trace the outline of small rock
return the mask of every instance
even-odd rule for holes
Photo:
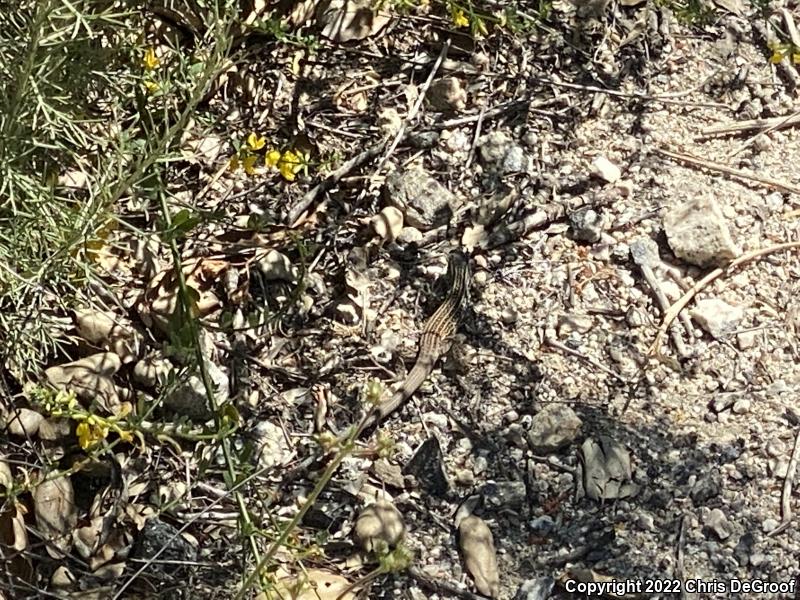
[[[555,529],[556,525],[554,520],[549,515],[544,515],[531,521],[529,525],[530,528],[533,533],[540,536],[547,536]]]
[[[474,474],[478,475],[483,472],[488,468],[488,464],[487,459],[483,456],[479,456],[474,459],[473,463],[473,467],[472,469]]]
[[[621,172],[618,166],[617,166],[604,156],[598,156],[592,163],[593,173],[604,180],[609,183],[615,183],[621,178]]]
[[[575,440],[582,425],[582,422],[571,408],[565,404],[553,403],[547,405],[533,417],[528,434],[528,440],[534,452],[554,452],[568,445]]]
[[[455,480],[458,484],[464,486],[470,486],[474,485],[475,481],[475,477],[472,471],[468,469],[461,469],[456,472]]]
[[[758,332],[754,330],[743,332],[736,334],[737,344],[740,350],[746,350],[755,346],[756,341]]]
[[[436,110],[444,112],[463,110],[466,106],[467,96],[466,92],[463,88],[461,82],[455,77],[445,77],[435,81],[431,84],[426,97],[432,107]]]
[[[132,553],[133,558],[145,560],[157,558],[156,562],[158,566],[152,565],[158,570],[173,573],[185,568],[181,563],[192,562],[197,559],[197,549],[180,534],[175,527],[155,517],[150,517],[146,522],[143,529],[139,532],[133,546]]]
[[[656,531],[655,522],[653,515],[649,513],[643,512],[638,515],[637,523],[640,528],[646,531],[652,532]]]
[[[33,410],[25,408],[20,408],[13,411],[7,416],[5,426],[10,434],[22,437],[32,437],[36,435],[44,418],[41,414]]]
[[[458,206],[455,196],[421,167],[412,168],[393,171],[387,178],[384,191],[387,204],[403,211],[406,221],[412,226],[422,230],[427,230],[437,226],[446,224],[455,210]]]
[[[722,510],[716,508],[711,510],[705,522],[706,528],[711,531],[721,540],[727,539],[732,533],[732,528],[725,514]]]
[[[514,600],[546,600],[551,598],[551,593],[555,584],[555,579],[549,576],[539,577],[540,578],[526,580],[521,584],[514,597]]]
[[[712,198],[697,198],[683,204],[664,215],[664,226],[669,245],[676,256],[692,264],[702,267],[723,266],[738,256],[742,252],[732,241],[726,220],[720,207]]]
[[[500,317],[502,322],[506,325],[512,325],[517,321],[519,317],[519,313],[515,310],[507,307],[501,313]]]
[[[527,496],[527,490],[523,481],[500,481],[498,482],[490,482],[486,484],[480,489],[486,503],[490,506],[497,508],[504,508],[517,509],[526,504]]]
[[[380,213],[371,219],[371,224],[374,231],[383,241],[388,242],[394,241],[399,235],[403,228],[403,213],[397,208],[393,206],[383,208]]]
[[[559,316],[558,332],[561,337],[565,337],[574,332],[581,333],[586,333],[590,331],[594,325],[594,320],[591,315],[572,313],[568,313]]]
[[[598,242],[601,238],[604,226],[603,219],[600,214],[590,207],[584,207],[570,214],[569,219],[573,237],[577,240],[586,241],[590,243]]]
[[[527,170],[527,159],[522,148],[511,140],[508,135],[501,131],[495,131],[479,138],[479,153],[488,171],[502,175],[514,172],[519,172]]]
[[[639,308],[631,305],[626,312],[626,322],[630,328],[644,327],[648,322],[646,313]]]
[[[402,539],[405,533],[405,526],[401,514],[394,505],[386,501],[379,501],[366,507],[357,518],[354,530],[354,536],[363,549],[368,552],[379,551],[384,547],[393,548]]]
[[[419,243],[423,239],[423,235],[420,230],[414,227],[404,227],[396,239],[403,244]]]
[[[744,308],[732,306],[719,299],[713,298],[701,300],[696,303],[695,308],[690,311],[690,315],[697,323],[715,339],[719,339],[734,332],[744,315]]]
[[[749,557],[749,562],[752,567],[759,567],[768,561],[768,559],[766,555],[762,553],[754,553]]]
[[[745,414],[749,412],[751,407],[751,400],[747,398],[738,399],[733,405],[732,410],[733,414]]]
[[[212,416],[204,384],[200,374],[192,374],[185,380],[181,382],[169,393],[164,396],[164,406],[173,411],[192,420],[206,420]],[[216,404],[220,405],[228,400],[230,395],[230,388],[228,376],[213,362],[206,360],[207,371],[214,389]]]
[[[766,518],[762,523],[762,532],[766,534],[776,529],[779,525],[777,520],[770,518]]]
[[[296,279],[296,274],[289,258],[276,250],[270,250],[258,263],[263,276],[266,281],[283,281],[294,282]]]
[[[401,489],[405,487],[405,481],[400,466],[385,459],[381,458],[372,463],[371,472],[381,481],[387,485]]]
[[[689,494],[695,506],[699,506],[703,505],[713,498],[717,497],[721,492],[721,486],[716,477],[708,475],[700,477],[695,482]]]
[[[732,407],[734,403],[734,398],[729,394],[723,394],[725,395],[715,396],[711,403],[711,409],[717,414]]]

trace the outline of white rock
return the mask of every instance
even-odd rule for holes
[[[621,172],[619,167],[612,163],[609,159],[604,156],[599,156],[592,162],[593,173],[609,183],[615,183],[621,178]]]
[[[690,316],[707,332],[716,339],[723,337],[733,332],[737,327],[744,315],[744,308],[730,305],[719,299],[713,298],[701,300],[697,302],[695,308],[690,311]]]
[[[404,217],[402,211],[395,207],[391,206],[383,208],[380,213],[372,218],[371,223],[373,229],[378,236],[383,240],[389,242],[394,241],[400,234],[403,228]]]
[[[699,197],[686,202],[664,215],[664,226],[669,245],[676,256],[692,264],[702,267],[708,267],[725,265],[740,254],[741,250],[736,246],[731,238],[726,220],[720,207],[714,199]]]

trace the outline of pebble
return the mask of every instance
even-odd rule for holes
[[[695,307],[690,312],[690,316],[707,332],[717,340],[733,332],[737,327],[744,315],[744,308],[737,306],[733,306],[719,299],[713,298],[696,301]]]
[[[604,156],[599,156],[592,162],[592,173],[609,183],[614,183],[618,181],[622,175],[619,167],[612,163],[609,159]]]
[[[601,238],[604,226],[604,221],[601,215],[596,211],[589,207],[584,207],[570,214],[569,219],[573,237],[577,240],[593,243],[598,242]]]
[[[455,77],[445,77],[437,80],[431,84],[426,97],[432,107],[436,110],[444,112],[462,110],[466,107],[467,95],[459,79]]]
[[[399,235],[403,228],[404,217],[402,211],[395,207],[391,206],[382,209],[379,214],[374,216],[370,222],[372,227],[375,232],[383,241],[388,242],[394,241]]]
[[[739,255],[741,251],[734,243],[730,235],[727,222],[719,205],[711,198],[698,197],[683,204],[664,215],[664,227],[669,245],[676,256],[692,264],[702,267],[723,266]]]
[[[751,400],[747,398],[741,398],[734,403],[731,411],[735,414],[745,414],[749,412],[751,408]]]
[[[582,422],[571,408],[564,404],[554,403],[547,405],[534,416],[528,434],[528,440],[534,452],[550,452],[558,450],[568,445],[574,441],[580,430]]]
[[[705,526],[717,536],[721,540],[727,539],[732,533],[732,528],[724,512],[718,508],[714,508],[710,512],[705,521]]]

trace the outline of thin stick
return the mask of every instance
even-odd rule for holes
[[[385,145],[385,141],[382,140],[363,151],[359,154],[344,163],[304,195],[302,199],[289,211],[288,220],[292,227],[296,227],[298,220],[303,214],[316,200],[320,195],[329,189],[334,185],[342,178],[353,170],[361,166],[379,154]]]
[[[787,470],[782,491],[781,502],[782,523],[773,530],[766,534],[768,538],[777,535],[786,529],[790,525],[792,518],[791,501],[792,487],[796,472],[797,464],[800,459],[800,427],[795,438],[793,450]]]
[[[746,120],[720,125],[712,126],[703,130],[696,140],[700,140],[740,133],[753,130],[760,130],[763,132],[770,130],[786,128],[796,125],[800,125],[800,111],[790,115],[765,119]]]
[[[790,122],[795,118],[797,123],[800,123],[800,110],[788,116],[771,126],[756,133],[747,140],[741,144],[733,151],[729,153],[727,157],[728,159],[732,158],[740,153],[754,143],[758,137],[785,126],[785,122]]]
[[[769,188],[781,191],[800,195],[800,188],[791,185],[778,180],[757,175],[719,163],[684,154],[671,152],[657,147],[654,152],[670,158],[696,166],[727,174],[746,181],[755,182],[759,183]]]
[[[386,152],[377,165],[376,172],[379,172],[385,163],[397,147],[405,135],[406,129],[409,123],[415,118],[417,113],[438,70],[448,53],[451,42],[449,37],[445,42],[431,70],[427,79],[421,89],[418,98],[406,117]]]
[[[654,340],[648,352],[651,356],[657,354],[663,337],[676,317],[688,304],[696,294],[707,286],[725,272],[730,272],[736,268],[754,259],[773,253],[796,248],[800,248],[800,242],[789,242],[751,251],[744,254],[732,262],[725,268],[718,268],[711,272],[698,282],[667,310]]]

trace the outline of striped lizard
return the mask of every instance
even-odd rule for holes
[[[360,436],[363,431],[379,423],[398,408],[414,394],[431,373],[436,362],[449,350],[454,335],[461,320],[468,298],[470,273],[467,257],[457,249],[449,254],[446,279],[448,287],[448,292],[446,298],[426,323],[421,334],[416,362],[404,381],[391,398],[376,406],[364,417],[358,426],[356,437]]]

